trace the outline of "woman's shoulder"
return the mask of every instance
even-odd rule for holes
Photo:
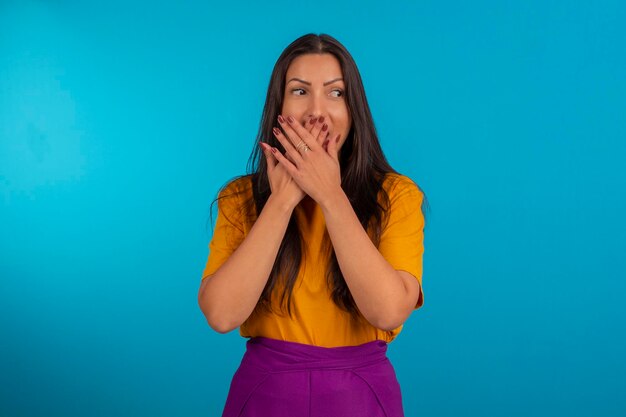
[[[230,216],[239,213],[243,210],[243,202],[247,202],[252,194],[252,185],[250,176],[247,175],[243,176],[238,176],[229,180],[224,184],[221,187],[218,192],[218,205],[221,211]]]
[[[252,192],[252,180],[251,175],[244,175],[242,176],[238,176],[230,180],[224,185],[220,191],[220,196],[224,196],[246,194]]]
[[[383,202],[390,205],[385,207],[391,212],[409,214],[417,211],[421,211],[425,202],[425,195],[421,189],[413,179],[405,175],[397,173],[388,173],[384,181],[383,187],[389,199]]]
[[[417,192],[421,194],[421,190],[415,181],[414,181],[409,177],[400,173],[394,172],[390,172],[386,174],[382,185],[385,190],[390,196],[412,191]]]
[[[219,203],[219,207],[224,214],[228,217],[236,220],[240,222],[253,222],[256,218],[256,213],[255,202],[253,196],[253,192],[252,175],[242,175],[229,180],[221,189],[218,196]]]

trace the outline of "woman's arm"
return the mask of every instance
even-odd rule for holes
[[[271,194],[256,221],[247,236],[238,247],[214,274],[204,279],[199,290],[198,299],[199,305],[209,324],[213,329],[221,333],[226,333],[240,326],[250,315],[254,309],[266,284],[288,225],[294,207],[272,194]]]
[[[420,291],[418,280],[407,272],[395,270],[374,245],[364,229],[344,192],[340,190],[319,204],[324,214],[327,229],[342,273],[350,291],[359,309],[368,322],[379,329],[392,330],[403,324],[412,312],[417,302]]]

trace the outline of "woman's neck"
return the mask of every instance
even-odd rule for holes
[[[309,196],[307,195],[301,200],[300,205],[305,213],[309,214],[313,212],[317,204],[318,203]]]

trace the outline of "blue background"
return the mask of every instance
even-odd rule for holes
[[[295,38],[310,32],[330,34],[346,45],[359,66],[383,148],[393,166],[419,183],[429,199],[424,260],[425,305],[413,314],[388,352],[402,386],[406,416],[626,416],[625,302],[626,253],[626,76],[626,6],[620,1],[507,2],[305,3],[114,2],[60,1],[1,2],[0,18],[0,416],[217,416],[221,412],[231,380],[246,347],[237,330],[222,336],[209,328],[196,302],[210,238],[209,206],[221,184],[244,171],[255,138],[271,70],[281,51]]]

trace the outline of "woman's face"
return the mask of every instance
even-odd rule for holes
[[[329,140],[340,134],[338,149],[342,146],[351,126],[351,119],[345,99],[345,86],[341,69],[339,62],[335,56],[329,53],[322,54],[304,54],[294,59],[287,70],[285,90],[281,114],[285,117],[291,115],[303,125],[308,121],[310,116],[318,117],[324,116],[324,123],[328,124]]]

